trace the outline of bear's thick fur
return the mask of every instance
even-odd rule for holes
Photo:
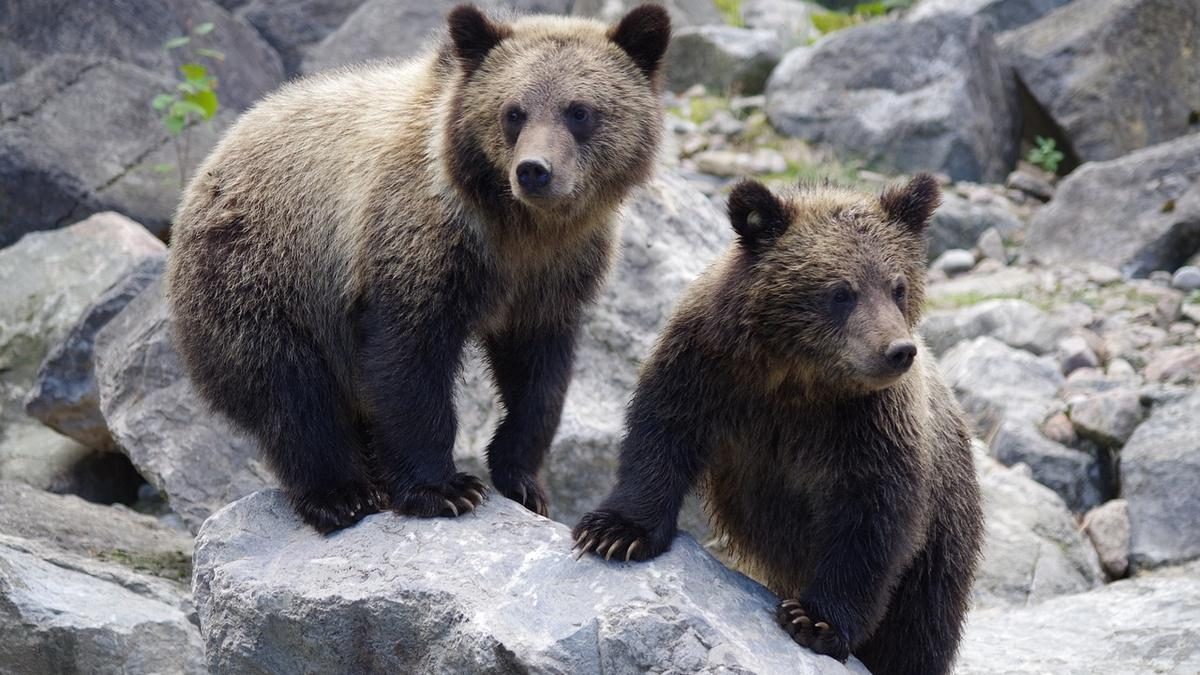
[[[670,31],[666,11],[652,5],[635,8],[613,27],[586,20],[537,16],[497,22],[464,5],[450,13],[446,42],[412,61],[367,64],[290,83],[243,115],[199,169],[175,217],[168,282],[176,344],[202,397],[258,439],[270,465],[305,521],[324,533],[345,526],[382,507],[418,516],[455,515],[474,509],[486,492],[479,479],[457,472],[451,455],[456,426],[453,398],[461,354],[468,340],[479,340],[491,366],[506,413],[487,451],[492,481],[501,493],[544,515],[548,507],[537,473],[559,422],[582,308],[594,297],[610,264],[615,244],[614,213],[630,188],[649,177],[661,131],[660,68]]]
[[[694,485],[702,484],[713,523],[745,570],[782,597],[777,620],[800,644],[844,660],[852,651],[876,674],[936,675],[949,672],[955,656],[981,544],[982,516],[967,429],[958,406],[914,332],[923,304],[927,225],[940,197],[934,178],[922,175],[877,197],[827,186],[808,187],[777,196],[759,183],[743,182],[731,193],[729,210],[738,238],[728,253],[692,286],[645,366],[629,410],[616,487],[599,508],[584,517],[573,532],[580,550],[625,560],[651,558],[670,548],[683,495]]]

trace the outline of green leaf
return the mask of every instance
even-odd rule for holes
[[[175,102],[171,108],[172,115],[179,115],[185,117],[190,114],[194,114],[202,118],[206,118],[206,113],[205,108],[190,100],[181,100]]]
[[[178,135],[183,129],[186,123],[186,118],[182,116],[170,115],[163,119],[163,124],[171,135]]]
[[[206,78],[207,74],[207,68],[201,64],[191,63],[180,65],[179,69],[186,79],[190,81],[202,80]]]
[[[202,47],[195,50],[197,54],[217,61],[223,61],[225,57],[224,52],[209,48]]]
[[[176,85],[176,89],[181,92],[185,94],[194,94],[201,89],[191,82],[181,82]]]
[[[211,119],[215,114],[219,107],[219,102],[216,93],[210,90],[206,90],[187,96],[186,100],[200,107],[203,111],[202,116],[205,119]]]
[[[179,37],[171,38],[164,43],[163,48],[168,51],[185,46],[190,43],[190,37],[186,36],[181,36]]]
[[[163,110],[177,99],[175,96],[168,94],[159,94],[152,100],[152,105],[155,110]]]
[[[206,35],[212,32],[215,26],[212,22],[206,22],[201,24],[200,24],[193,29],[192,34],[199,36]]]
[[[865,16],[882,16],[886,14],[888,10],[887,5],[883,2],[870,2],[855,5],[853,13]]]

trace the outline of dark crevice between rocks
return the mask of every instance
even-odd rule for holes
[[[1187,264],[1190,259],[1200,252],[1200,214],[1192,213],[1180,213],[1180,219],[1173,223],[1161,237],[1149,244],[1138,253],[1123,272],[1134,278],[1145,278],[1151,273],[1158,270],[1174,271]],[[1175,207],[1175,200],[1169,200],[1164,208],[1170,207],[1164,212],[1169,215]]]
[[[49,491],[61,494],[72,494],[93,503],[109,505],[118,503],[130,506],[137,504],[147,482],[136,469],[127,456],[119,452],[96,451],[87,455],[57,477],[49,487]]]
[[[1082,163],[1064,131],[1044,109],[1018,75],[1014,73],[1013,77],[1016,83],[1021,124],[1020,139],[1020,157],[1024,158],[1036,144],[1036,138],[1040,136],[1054,139],[1057,148],[1064,156],[1056,171],[1059,176],[1064,176],[1072,172]]]
[[[100,66],[103,62],[97,61],[85,65],[59,87],[28,109],[21,111],[2,120],[2,124],[8,124],[16,121],[21,118],[34,116],[38,111],[56,97],[79,82],[86,73]]]

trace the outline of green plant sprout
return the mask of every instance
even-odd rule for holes
[[[1056,148],[1056,141],[1052,138],[1037,136],[1035,140],[1035,147],[1030,150],[1026,159],[1032,164],[1052,173],[1056,173],[1060,163],[1064,158],[1064,154]]]
[[[912,5],[914,0],[881,0],[872,2],[858,3],[850,12],[838,11],[830,11],[814,14],[811,18],[813,24],[821,34],[825,34],[863,23],[871,19],[884,16],[890,12],[896,10],[904,9]]]
[[[174,91],[157,94],[152,101],[153,108],[160,113],[161,122],[171,136],[175,149],[181,187],[186,181],[186,170],[190,145],[190,129],[196,122],[212,120],[221,105],[216,91],[218,84],[217,78],[209,73],[208,67],[198,61],[205,59],[215,62],[223,61],[224,53],[197,44],[214,31],[214,23],[206,22],[195,26],[188,35],[173,37],[163,44],[164,51],[187,50],[186,62],[178,68],[182,78],[175,86]],[[157,167],[169,172],[170,164]]]
[[[738,27],[744,27],[744,20],[742,15],[741,0],[714,0],[716,6],[718,10],[722,15],[727,25]]]

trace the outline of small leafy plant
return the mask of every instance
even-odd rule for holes
[[[884,16],[890,12],[896,10],[905,9],[913,4],[913,0],[879,0],[874,2],[858,3],[850,12],[838,11],[832,11],[822,12],[812,15],[811,19],[814,25],[820,33],[825,34],[863,23],[871,19]]]
[[[175,148],[180,184],[185,183],[190,141],[190,129],[195,123],[211,120],[220,108],[217,92],[218,80],[201,61],[220,62],[224,60],[224,53],[201,44],[214,29],[214,23],[206,22],[193,27],[188,35],[171,38],[164,43],[163,48],[168,52],[184,50],[186,62],[178,68],[182,78],[172,91],[158,94],[152,101],[152,106],[160,115],[161,122],[171,136]],[[170,164],[159,166],[161,170],[170,171]]]
[[[1038,135],[1035,139],[1035,146],[1028,152],[1027,161],[1051,173],[1056,173],[1060,163],[1064,158],[1064,154],[1056,148],[1056,140]]]
[[[741,0],[714,0],[717,8],[721,14],[727,25],[738,27],[744,27],[745,23],[742,15]]]

